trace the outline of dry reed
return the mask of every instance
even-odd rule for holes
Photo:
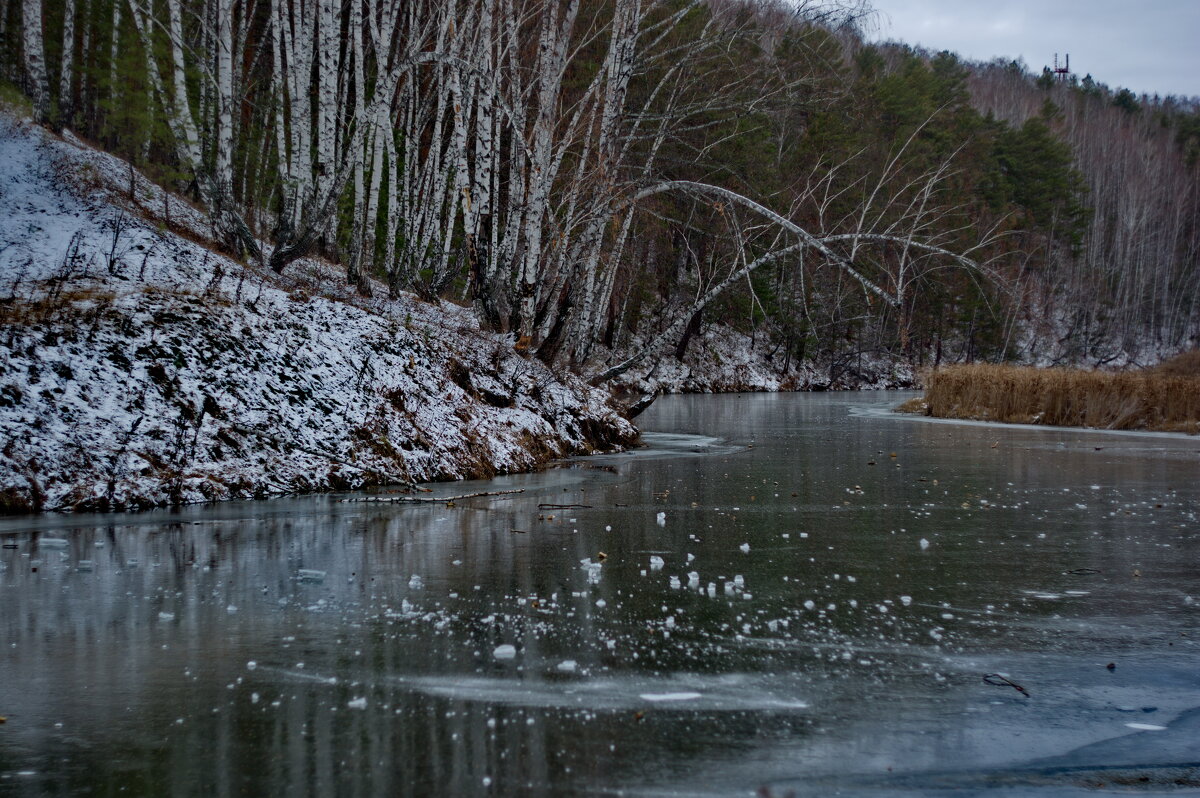
[[[1191,370],[1184,376],[1173,371],[1150,371],[1114,373],[1063,369],[1046,369],[984,364],[950,366],[930,373],[926,378],[925,413],[934,417],[987,420],[1002,422],[1130,430],[1135,429],[1200,433],[1200,375]]]

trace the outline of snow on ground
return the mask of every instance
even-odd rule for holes
[[[468,310],[450,304],[432,305],[407,296],[395,302],[354,298],[339,269],[315,260],[298,262],[282,278],[217,254],[202,244],[210,233],[204,215],[177,197],[169,196],[117,158],[0,115],[0,509],[114,509],[477,476],[532,468],[555,456],[628,445],[637,432],[608,402],[607,395],[514,352],[510,338],[481,332]]]
[[[669,352],[657,363],[628,372],[621,381],[626,390],[638,393],[648,393],[660,390],[669,393],[869,389],[912,388],[917,380],[912,366],[880,355],[864,354],[841,363],[834,372],[807,359],[791,365],[784,374],[782,353],[762,335],[755,339],[728,326],[715,324],[705,326],[690,342],[681,362]]]

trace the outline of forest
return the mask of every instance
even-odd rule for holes
[[[1105,366],[1144,365],[1196,344],[1200,326],[1200,109],[1195,98],[1138,96],[1087,76],[1063,78],[1013,62],[975,63],[898,44],[868,44],[869,4],[759,0],[141,0],[0,0],[0,69],[8,92],[24,91],[39,122],[92,141],[203,208],[222,251],[282,274],[299,258],[317,254],[337,265],[362,295],[407,293],[468,306],[482,328],[509,334],[517,349],[600,385],[657,358],[683,357],[697,332],[715,324],[745,335],[781,376],[809,361],[833,376],[865,355],[915,366],[978,360]]]

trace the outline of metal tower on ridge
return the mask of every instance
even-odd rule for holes
[[[1069,59],[1069,53],[1065,55],[1065,61],[1064,65],[1060,67],[1057,53],[1055,53],[1054,60],[1054,66],[1053,73],[1061,79],[1065,80],[1070,76]]]

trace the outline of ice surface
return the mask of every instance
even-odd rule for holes
[[[672,692],[670,693],[643,693],[639,696],[645,700],[653,702],[678,701],[688,701],[698,699],[702,697],[701,693],[695,692]]]

